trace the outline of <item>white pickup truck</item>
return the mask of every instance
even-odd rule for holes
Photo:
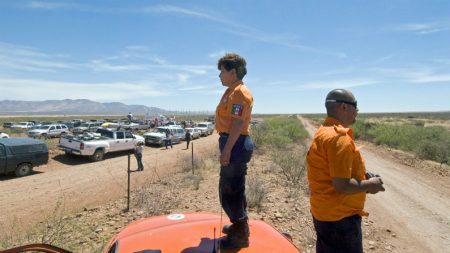
[[[60,137],[60,142],[58,146],[61,150],[64,150],[66,154],[72,154],[84,156],[89,156],[90,161],[99,161],[103,159],[104,154],[111,152],[130,150],[134,149],[137,142],[144,142],[145,140],[142,136],[134,135],[127,131],[117,131],[105,129],[99,129],[93,134],[88,133],[81,135],[74,136],[72,135],[64,135]]]

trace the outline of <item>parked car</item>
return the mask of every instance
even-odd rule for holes
[[[190,131],[191,135],[191,139],[196,139],[200,138],[201,132],[199,129],[195,128],[185,128],[186,131]]]
[[[88,156],[91,161],[99,161],[103,159],[104,154],[111,152],[130,150],[134,149],[137,142],[144,142],[144,138],[138,135],[134,135],[128,131],[116,130],[112,130],[99,128],[95,134],[86,133],[86,134],[74,136],[72,135],[62,135],[58,147],[67,154],[71,154],[83,156]]]
[[[32,122],[18,122],[20,123],[13,124],[11,127],[11,128],[16,129],[29,129],[33,127],[34,125],[34,123]]]
[[[166,138],[166,132],[168,129],[171,133],[170,137],[173,145],[181,142],[184,138],[185,133],[184,129],[178,126],[177,127],[169,126],[164,126],[162,127],[158,127],[151,132],[147,132],[144,134],[145,142],[146,144],[151,145],[158,145],[163,146]]]
[[[3,124],[3,128],[11,128],[12,125],[17,124],[14,122],[4,122]]]
[[[103,124],[100,122],[87,122],[83,123],[80,123],[82,124],[78,127],[74,127],[72,130],[72,131],[74,134],[78,134],[86,132],[94,132],[98,129],[97,128],[101,126]]]
[[[201,122],[196,124],[196,128],[200,130],[201,132],[201,136],[206,136],[212,134],[214,131],[214,124],[210,122]]]
[[[59,137],[63,134],[69,133],[69,130],[67,126],[63,124],[52,124],[50,125],[43,125],[41,126],[28,131],[28,136],[34,138],[44,138]]]
[[[0,133],[0,138],[9,138],[9,135],[5,133],[1,132]]]
[[[48,163],[48,148],[46,143],[42,141],[29,138],[4,138],[0,140],[0,174],[7,174],[13,172],[18,176],[25,176],[30,174],[34,166],[37,166]]]

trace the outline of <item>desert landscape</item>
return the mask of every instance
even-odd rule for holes
[[[192,173],[191,150],[186,150],[183,142],[172,149],[149,147],[144,148],[144,171],[131,173],[131,202],[129,212],[124,212],[126,207],[128,152],[108,155],[103,161],[93,163],[75,156],[68,156],[56,148],[51,148],[49,164],[36,168],[34,174],[26,177],[1,176],[1,191],[8,193],[0,197],[1,208],[0,223],[3,233],[0,239],[0,246],[4,248],[37,241],[51,243],[78,252],[100,252],[108,240],[130,222],[154,215],[174,213],[203,212],[221,213],[217,192],[218,178],[218,157],[217,134],[193,140],[195,169]],[[360,140],[368,169],[380,174],[385,182],[386,192],[368,196],[365,209],[371,214],[363,219],[364,247],[366,252],[448,252],[450,236],[448,208],[450,208],[448,183],[450,179],[448,165],[419,159],[413,154]],[[303,252],[314,252],[315,238],[309,207],[307,185],[303,162],[298,162],[298,179],[295,183],[287,177],[286,170],[273,159],[274,148],[265,147],[258,149],[249,165],[247,185],[251,218],[265,221],[280,231],[291,235],[296,246]],[[306,138],[303,142],[288,144],[289,149],[302,161],[308,142]],[[306,130],[310,137],[317,127],[317,120],[298,116],[297,120]],[[131,169],[135,168],[135,159],[131,154]],[[264,122],[266,118],[260,118],[258,122]]]

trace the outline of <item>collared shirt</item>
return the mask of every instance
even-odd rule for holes
[[[216,109],[216,118],[215,127],[218,133],[229,133],[231,126],[233,118],[242,120],[244,123],[240,134],[245,135],[249,135],[249,126],[251,118],[251,113],[253,105],[253,97],[248,89],[241,80],[239,80],[226,90],[219,103]]]
[[[339,121],[331,117],[327,117],[322,125],[316,133],[307,155],[307,163],[308,179],[310,191],[311,212],[316,219],[320,221],[337,221],[356,214],[364,216],[369,215],[363,211],[366,193],[344,194],[340,194],[335,191],[332,182],[332,178],[353,178],[359,180],[365,180],[365,162],[354,142],[351,128],[344,128]]]

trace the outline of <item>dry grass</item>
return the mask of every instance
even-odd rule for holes
[[[263,180],[258,177],[254,176],[256,177],[249,176],[247,179],[246,194],[248,207],[250,208],[254,208],[259,211],[261,208],[267,195],[267,188]]]

